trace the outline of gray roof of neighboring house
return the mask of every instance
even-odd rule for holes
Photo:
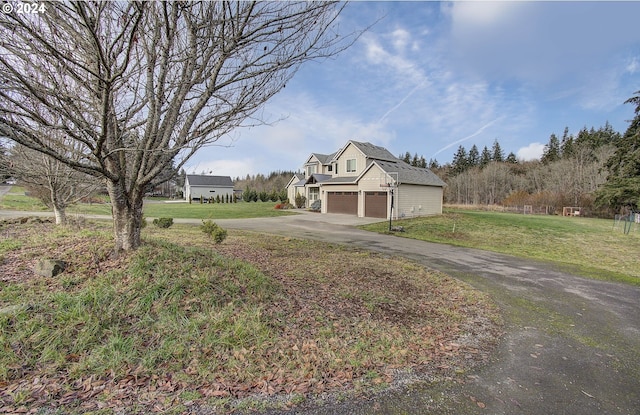
[[[400,184],[409,184],[426,185],[442,187],[446,186],[446,183],[430,170],[425,168],[416,167],[412,166],[401,160],[397,159],[397,162],[380,161],[376,161],[376,164],[380,166],[386,173],[398,173],[398,180]]]
[[[190,186],[204,186],[227,187],[233,187],[234,185],[232,179],[228,176],[219,176],[197,175],[187,175],[187,180]]]

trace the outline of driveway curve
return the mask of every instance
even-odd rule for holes
[[[560,270],[557,265],[483,251],[430,243],[389,235],[381,235],[357,229],[353,225],[372,221],[344,215],[307,214],[274,218],[218,221],[222,226],[350,245],[390,255],[408,258],[430,268],[436,269],[463,280],[478,289],[489,293],[502,309],[506,320],[505,333],[490,363],[462,376],[463,382],[422,386],[381,394],[365,400],[351,401],[314,408],[298,408],[288,411],[272,411],[268,414],[298,414],[317,415],[340,414],[568,414],[617,414],[640,415],[640,288],[621,284],[586,279]]]

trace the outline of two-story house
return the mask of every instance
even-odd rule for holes
[[[442,214],[443,188],[446,184],[429,169],[414,167],[397,158],[384,148],[370,143],[350,140],[341,150],[329,155],[313,153],[304,164],[304,177],[297,175],[292,178],[288,185],[288,192],[291,203],[295,203],[295,195],[301,194],[306,197],[306,205],[310,206],[315,200],[321,200],[321,213],[339,213],[352,214],[361,217],[398,218],[438,214]]]

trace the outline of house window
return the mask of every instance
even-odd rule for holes
[[[309,202],[312,202],[318,199],[319,193],[319,189],[317,188],[309,188]]]
[[[332,165],[328,165],[327,171],[330,172],[332,172]]]
[[[311,165],[307,167],[307,177],[309,177],[315,173],[316,173],[316,165]]]
[[[355,172],[356,170],[356,159],[348,159],[346,162],[346,171],[349,172]]]

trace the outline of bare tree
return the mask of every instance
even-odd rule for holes
[[[104,183],[71,168],[67,165],[47,155],[18,144],[12,147],[10,153],[11,160],[10,173],[16,178],[47,206],[53,210],[56,224],[66,224],[66,208],[71,205],[91,195],[99,189],[104,187]]]
[[[144,190],[167,179],[159,174],[172,161],[177,172],[194,153],[239,126],[264,122],[255,114],[265,103],[285,86],[303,63],[333,56],[349,47],[358,37],[358,32],[343,36],[338,33],[338,16],[346,5],[334,2],[108,2],[48,2],[46,11],[34,15],[0,13],[0,135],[54,158],[77,170],[105,180],[112,204],[116,251],[134,249],[139,246]],[[75,147],[62,151],[44,138],[60,135],[73,139]],[[67,158],[68,150],[77,153],[77,157]]]

